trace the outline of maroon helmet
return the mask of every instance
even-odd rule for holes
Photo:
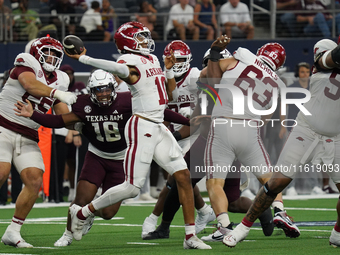
[[[163,54],[163,59],[164,61],[165,57],[170,55],[172,50],[176,59],[182,59],[185,61],[181,62],[176,62],[174,66],[173,65],[173,70],[175,77],[178,77],[182,75],[188,71],[190,67],[190,63],[192,60],[192,56],[191,51],[188,45],[184,42],[180,40],[175,40],[171,42],[165,47]]]
[[[286,58],[286,53],[284,48],[281,44],[277,43],[268,43],[259,48],[256,55],[264,62],[273,70],[275,71],[281,67],[285,62]]]
[[[149,53],[154,51],[155,46],[154,42],[151,37],[151,33],[148,28],[139,22],[133,21],[132,22],[128,22],[120,26],[116,32],[114,36],[115,43],[117,47],[119,53],[123,54],[127,51],[138,53],[145,55],[148,55]],[[147,43],[147,47],[143,48],[140,44]]]

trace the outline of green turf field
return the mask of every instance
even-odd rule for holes
[[[336,249],[329,245],[329,236],[333,226],[318,226],[329,221],[334,222],[336,218],[335,208],[338,198],[330,199],[292,200],[285,200],[288,214],[294,217],[294,221],[300,224],[301,236],[295,239],[286,238],[282,230],[276,229],[271,237],[265,237],[259,227],[253,227],[247,239],[232,249],[225,246],[221,243],[209,243],[213,250],[183,250],[183,243],[184,235],[183,218],[180,210],[176,216],[171,227],[169,239],[145,241],[141,240],[141,226],[145,218],[152,212],[153,204],[138,204],[122,206],[115,218],[109,221],[105,221],[97,218],[90,232],[80,241],[74,241],[69,247],[53,247],[54,242],[62,235],[65,227],[67,207],[33,208],[22,228],[22,235],[25,240],[36,247],[31,249],[18,249],[0,244],[0,254],[106,254],[145,254],[149,255],[154,254],[235,254],[242,255],[271,254],[275,255],[286,254],[298,255],[323,254],[340,254],[340,248]],[[14,209],[1,208],[0,213],[0,235],[3,234],[13,215]],[[229,213],[231,221],[238,223],[243,219],[243,214]],[[199,237],[214,232],[214,226],[208,226],[204,233],[199,233]],[[305,226],[307,221],[310,226]]]

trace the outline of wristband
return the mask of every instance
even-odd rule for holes
[[[218,62],[220,58],[220,53],[221,49],[219,47],[215,46],[213,46],[210,51],[210,57],[209,59],[214,62]]]
[[[57,89],[52,89],[50,93],[50,98],[54,98],[55,93]]]
[[[171,79],[174,78],[174,73],[172,68],[170,69],[165,68],[165,75],[167,79]]]
[[[182,138],[182,137],[179,131],[176,131],[172,133],[174,137],[176,140],[177,141],[181,140]]]
[[[80,136],[80,133],[79,133],[75,135],[73,135],[73,137]]]

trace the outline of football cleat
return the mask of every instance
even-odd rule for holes
[[[210,205],[209,207],[209,212],[205,214],[204,214],[201,212],[197,211],[197,215],[195,221],[195,228],[196,234],[197,234],[204,230],[204,229],[208,223],[215,220],[216,218],[215,214]]]
[[[274,220],[273,220],[276,227],[283,229],[287,237],[294,238],[298,237],[300,234],[300,232],[298,228],[291,220],[285,211],[279,211],[281,212],[276,212],[275,215]]]
[[[236,246],[237,243],[242,241],[246,238],[249,233],[250,229],[251,228],[247,227],[241,223],[237,225],[236,228],[224,237],[222,242],[227,246],[232,248]]]
[[[2,242],[6,245],[15,246],[13,247],[20,248],[33,248],[33,245],[30,244],[25,241],[21,236],[20,232],[18,231],[12,230],[9,225],[1,239],[1,243]]]
[[[85,221],[86,220],[80,220],[77,216],[78,211],[82,209],[83,208],[78,205],[74,204],[69,208],[69,212],[71,217],[71,231],[75,240],[81,240],[83,233],[83,229]]]
[[[203,241],[211,242],[215,242],[222,241],[224,236],[228,234],[232,231],[232,227],[233,223],[231,223],[226,227],[222,227],[220,223],[217,224],[218,229],[213,233],[207,236],[204,236],[200,239]]]
[[[141,237],[143,238],[149,233],[155,231],[157,222],[157,220],[155,221],[149,217],[146,217],[142,226],[142,232]]]
[[[336,248],[339,247],[340,247],[340,233],[338,232],[333,228],[332,233],[331,231],[331,235],[329,239],[329,244]]]
[[[95,217],[96,216],[92,215],[90,216],[85,220],[84,225],[82,232],[82,234],[83,236],[87,234],[90,230],[92,227]]]
[[[271,236],[273,232],[274,228],[275,225],[274,225],[272,213],[270,206],[269,208],[262,213],[259,217],[259,218],[263,232],[265,236]]]
[[[160,227],[161,225],[154,231],[147,234],[143,237],[143,240],[149,240],[160,239],[164,239],[169,238],[169,236],[170,230],[162,227]]]
[[[187,240],[184,240],[183,245],[184,249],[212,249],[211,246],[210,246],[206,244],[195,235],[192,236],[192,237]]]
[[[65,231],[62,236],[62,237],[59,238],[54,244],[54,246],[59,247],[63,247],[68,246],[72,243],[73,239],[72,233],[70,233],[70,231],[65,230]]]

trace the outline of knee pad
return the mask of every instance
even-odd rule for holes
[[[268,196],[275,199],[278,193],[276,193],[270,190],[268,186],[268,182],[263,186],[264,190],[264,191],[266,194]]]

